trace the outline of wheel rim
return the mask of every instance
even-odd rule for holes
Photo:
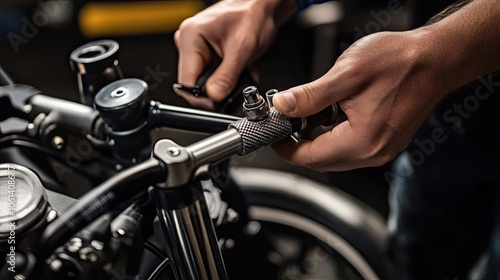
[[[379,279],[376,273],[358,251],[339,235],[314,221],[291,212],[278,209],[260,206],[252,206],[249,210],[250,219],[265,223],[267,227],[273,232],[276,248],[284,249],[284,243],[288,243],[288,247],[293,247],[295,242],[299,242],[294,235],[299,234],[302,244],[295,244],[301,247],[301,259],[297,260],[293,260],[296,256],[291,260],[286,258],[295,255],[285,251],[271,253],[268,257],[272,262],[279,264],[282,268],[280,279],[313,279],[317,280],[322,279]],[[304,243],[303,236],[309,236]],[[292,234],[293,230],[298,231]]]

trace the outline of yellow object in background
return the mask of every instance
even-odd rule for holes
[[[182,21],[202,10],[205,6],[203,1],[146,1],[124,2],[96,3],[88,3],[83,6],[79,14],[79,25],[82,32],[85,36],[90,37],[119,36],[128,36],[171,32],[176,30]]]

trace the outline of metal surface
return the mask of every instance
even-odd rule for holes
[[[149,106],[148,123],[150,127],[166,127],[194,131],[212,133],[216,133],[226,130],[229,124],[242,119],[239,117],[209,112],[207,111],[193,109],[161,104],[160,102],[151,101]]]
[[[272,107],[273,105],[273,101],[272,101],[275,94],[277,94],[279,91],[276,89],[271,89],[267,91],[265,95],[269,106]]]
[[[2,206],[0,210],[0,239],[10,235],[11,229],[12,222],[15,224],[15,232],[19,235],[32,228],[33,224],[45,217],[48,211],[48,206],[47,195],[42,184],[34,172],[20,165],[10,164],[0,164],[0,183],[3,191],[0,195],[0,203]]]
[[[81,102],[92,107],[95,94],[103,87],[109,83],[124,77],[118,64],[118,58],[119,44],[112,40],[100,40],[98,41],[92,42],[79,47],[70,54],[70,64],[72,68],[77,74],[78,85]]]
[[[259,93],[257,87],[253,86],[247,86],[243,91],[244,102],[243,105],[243,110],[246,116],[249,121],[259,121],[264,119],[268,117],[269,108],[267,104]]]
[[[193,144],[187,147],[187,149],[191,154],[195,162],[195,166],[198,167],[204,164],[217,162],[240,152],[243,143],[240,135],[237,130],[233,129],[228,129],[225,131],[220,133]]]
[[[239,154],[244,155],[260,149],[284,139],[288,137],[292,134],[292,125],[289,118],[279,112],[273,107],[270,111],[268,117],[261,121],[252,121],[244,119],[230,125],[238,131],[241,136],[243,144],[243,148]]]
[[[191,181],[193,175],[197,168],[207,163],[217,162],[240,152],[242,144],[241,135],[234,129],[227,129],[227,130],[217,134],[186,147],[182,147],[171,140],[159,140],[155,145],[153,151],[154,156],[164,162],[168,168],[169,174],[165,186],[167,188],[177,187],[186,184]]]
[[[159,219],[164,231],[168,236],[165,240],[169,249],[169,253],[175,264],[174,265],[178,279],[227,279],[225,268],[217,242],[215,234],[203,195],[197,195],[191,205],[175,209],[166,209],[165,205],[161,206],[158,210]],[[160,190],[159,195],[168,194]]]

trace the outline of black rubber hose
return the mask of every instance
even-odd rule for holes
[[[46,227],[40,239],[40,246],[39,255],[46,257],[52,253],[54,249],[63,244],[72,236],[103,214],[109,211],[121,203],[129,199],[134,197],[142,191],[146,191],[149,186],[166,180],[167,176],[167,169],[163,163],[153,158],[152,158],[118,173],[81,197],[77,202],[57,219]]]

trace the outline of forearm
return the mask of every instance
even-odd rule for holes
[[[447,16],[420,29],[425,33],[424,38],[428,39],[430,56],[437,62],[436,69],[437,80],[443,82],[445,91],[450,92],[476,79],[477,77],[500,69],[500,6],[498,0],[474,0]]]

